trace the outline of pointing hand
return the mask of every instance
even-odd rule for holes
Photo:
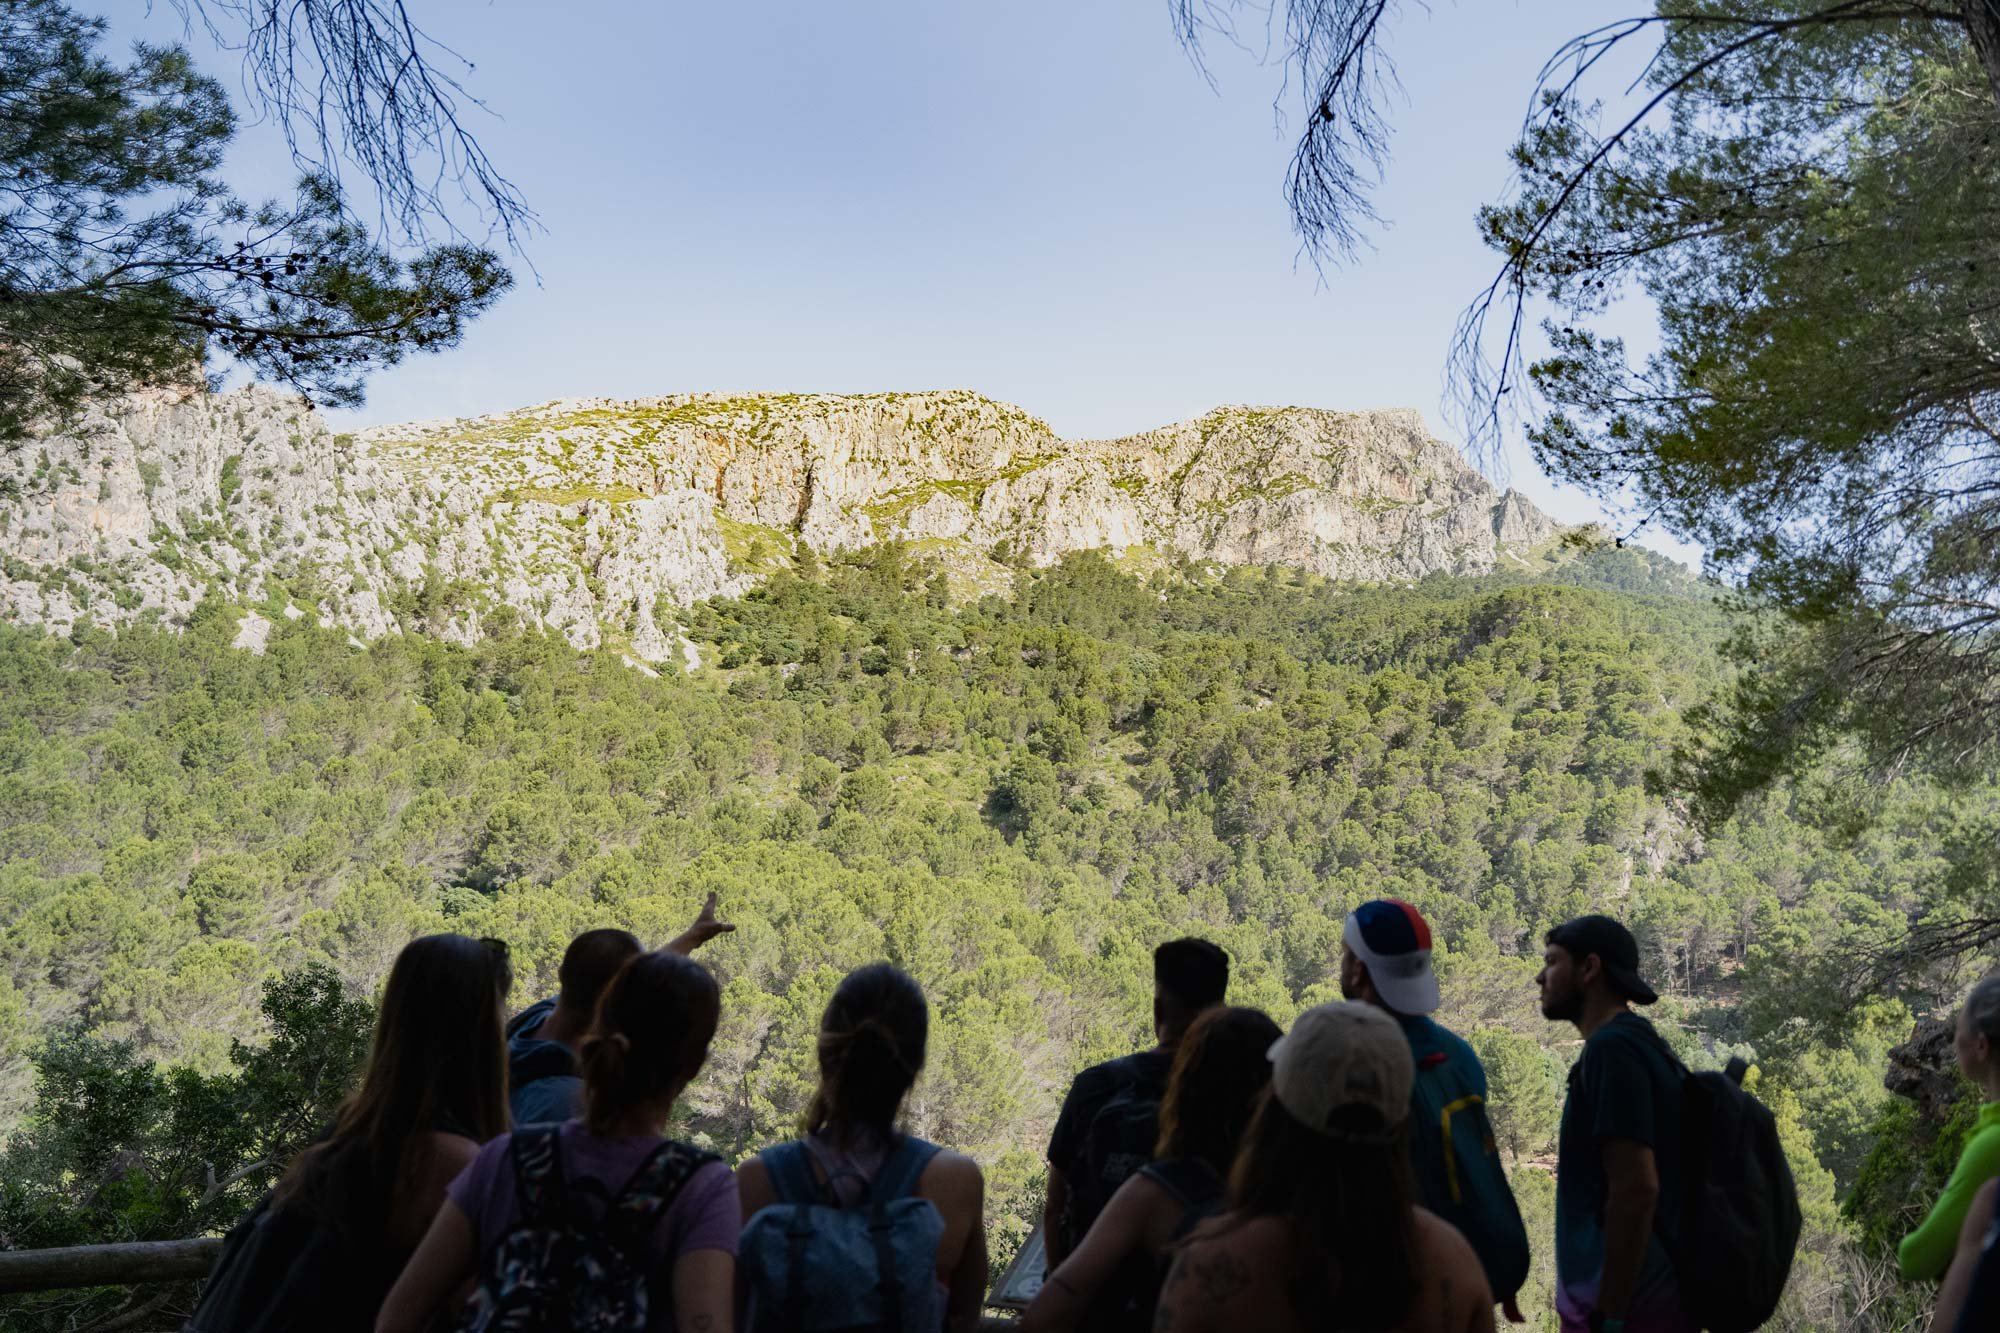
[[[667,950],[689,956],[701,946],[717,936],[735,931],[737,926],[719,920],[717,916],[717,894],[711,891],[707,896],[701,911],[692,925],[667,945]]]

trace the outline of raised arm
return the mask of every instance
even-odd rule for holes
[[[703,907],[694,922],[685,930],[664,946],[665,950],[683,955],[691,955],[704,944],[720,935],[734,932],[737,926],[719,920],[717,916],[717,894],[712,890],[706,897]]]

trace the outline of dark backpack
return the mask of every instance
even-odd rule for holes
[[[561,1160],[559,1125],[538,1125],[514,1131],[509,1148],[520,1205],[521,1218],[493,1248],[482,1265],[479,1285],[458,1324],[462,1333],[643,1333],[648,1321],[651,1298],[647,1260],[648,1243],[661,1216],[697,1170],[718,1157],[677,1143],[665,1142],[642,1163],[598,1217],[577,1208]]]
[[[936,1271],[945,1222],[935,1204],[914,1194],[919,1178],[939,1149],[920,1139],[903,1135],[883,1162],[865,1196],[854,1208],[841,1206],[831,1177],[822,1185],[815,1180],[806,1144],[794,1141],[759,1154],[777,1202],[760,1210],[747,1223],[741,1237],[739,1263],[748,1297],[743,1326],[750,1333],[827,1333],[878,1329],[888,1333],[937,1333],[946,1316],[937,1288]]]
[[[1451,1062],[1449,1049],[1412,1040],[1416,1071],[1412,1094],[1411,1161],[1422,1204],[1461,1232],[1479,1259],[1496,1302],[1516,1295],[1528,1279],[1531,1257],[1525,1228],[1499,1155],[1483,1098]]]
[[[1148,1161],[1135,1170],[1165,1192],[1180,1209],[1166,1256],[1158,1256],[1142,1250],[1128,1255],[1114,1272],[1101,1280],[1077,1326],[1097,1333],[1146,1333],[1155,1328],[1158,1299],[1178,1243],[1203,1220],[1222,1211],[1225,1199],[1224,1181],[1207,1162],[1196,1158]]]
[[[1803,1223],[1795,1186],[1772,1113],[1740,1085],[1748,1067],[1740,1058],[1732,1059],[1725,1071],[1690,1072],[1662,1038],[1648,1032],[1678,1072],[1681,1081],[1682,1191],[1678,1214],[1679,1236],[1667,1245],[1685,1309],[1699,1327],[1713,1333],[1749,1333],[1772,1318],[1786,1285]]]
[[[1143,1075],[1128,1074],[1127,1081],[1102,1105],[1089,1122],[1079,1156],[1081,1167],[1071,1184],[1068,1218],[1070,1246],[1075,1247],[1121,1185],[1153,1158],[1159,1131],[1159,1117],[1165,1084]]]
[[[203,1286],[196,1307],[183,1327],[185,1333],[283,1333],[304,1329],[351,1329],[370,1325],[394,1278],[379,1254],[369,1253],[301,1207],[275,1207],[269,1194],[226,1235],[219,1259]]]
[[[1144,1173],[1170,1195],[1182,1209],[1180,1218],[1170,1236],[1172,1242],[1182,1241],[1202,1221],[1221,1212],[1226,1196],[1225,1181],[1208,1162],[1199,1158],[1188,1157],[1171,1160],[1150,1162],[1143,1169]]]

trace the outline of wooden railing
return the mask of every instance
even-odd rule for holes
[[[0,1294],[101,1286],[126,1286],[157,1282],[199,1280],[207,1275],[221,1251],[221,1238],[192,1239],[96,1245],[55,1249],[0,1251]]]
[[[222,1239],[207,1238],[98,1245],[53,1249],[0,1251],[0,1297],[29,1292],[87,1287],[134,1286],[153,1283],[193,1281],[206,1277],[220,1254]],[[1016,1327],[1011,1318],[990,1312],[981,1319],[980,1329],[994,1333]]]

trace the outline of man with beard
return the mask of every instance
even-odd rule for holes
[[[1658,995],[1640,976],[1637,944],[1625,926],[1608,917],[1589,914],[1563,923],[1545,936],[1544,967],[1537,977],[1542,1011],[1550,1021],[1573,1023],[1584,1038],[1583,1052],[1571,1070],[1560,1130],[1556,1209],[1557,1305],[1564,1333],[1696,1333],[1685,1311],[1668,1251],[1681,1194],[1681,1079],[1675,1061],[1651,1024],[1630,1007],[1654,1003]]]

